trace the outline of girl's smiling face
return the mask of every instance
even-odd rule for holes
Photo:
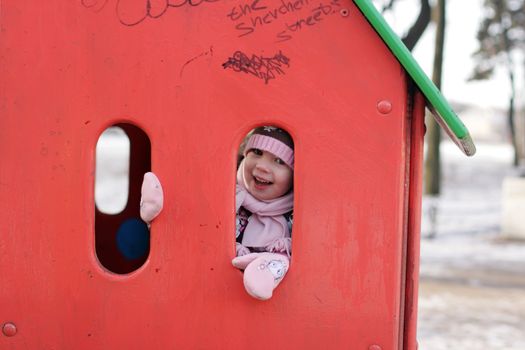
[[[283,196],[289,191],[292,186],[293,178],[293,173],[292,169],[272,153],[262,150],[253,148],[248,151],[244,160],[244,174],[245,185],[249,193],[256,198],[260,200],[271,200]]]

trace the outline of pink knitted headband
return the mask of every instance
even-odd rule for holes
[[[294,150],[288,146],[284,143],[280,141],[275,138],[269,136],[257,134],[253,134],[249,139],[245,147],[245,155],[249,150],[254,148],[270,152],[281,159],[293,170],[294,164]]]

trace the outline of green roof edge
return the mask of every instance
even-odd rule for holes
[[[383,40],[416,84],[425,97],[431,111],[438,122],[445,130],[451,138],[466,155],[471,156],[475,154],[476,149],[468,130],[455,113],[449,104],[435,85],[431,80],[424,72],[402,41],[393,31],[375,7],[370,0],[353,0],[360,10]]]

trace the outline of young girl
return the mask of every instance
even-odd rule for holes
[[[240,162],[237,173],[236,198],[236,257],[232,262],[234,266],[244,271],[244,285],[247,292],[256,299],[265,300],[271,298],[273,291],[282,280],[288,270],[291,251],[291,228],[293,220],[293,182],[294,148],[291,136],[280,128],[267,126],[254,129],[247,140],[243,153],[244,159]],[[141,218],[149,224],[162,210],[162,189],[158,180],[154,174],[146,173],[142,187]]]
[[[237,240],[236,247],[237,256],[232,262],[234,266],[244,270],[244,283],[246,291],[253,297],[263,300],[271,298],[273,291],[282,280],[288,269],[291,250],[291,228],[293,220],[293,176],[294,156],[293,141],[290,135],[280,128],[267,126],[257,128],[250,134],[243,153],[244,157],[239,166],[237,174],[236,199],[236,209],[237,219],[236,236]]]

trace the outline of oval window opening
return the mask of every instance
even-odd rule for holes
[[[236,175],[235,207],[236,211],[235,248],[237,258],[234,261],[234,265],[244,271],[244,286],[249,294],[258,299],[267,299],[271,297],[273,290],[285,276],[290,265],[292,249],[292,236],[294,193],[294,140],[287,131],[281,128],[273,126],[262,126],[254,129],[246,136],[240,146],[238,154],[238,163]],[[271,284],[258,282],[272,279],[276,282]],[[266,252],[271,254],[258,255],[251,254],[255,252]],[[268,274],[264,278],[261,274]]]
[[[130,139],[122,128],[114,126],[107,129],[100,136],[96,146],[96,164],[95,187],[95,203],[97,208],[101,213],[108,214],[118,214],[124,210],[128,201],[129,175],[130,143]]]
[[[110,127],[103,132],[99,138],[96,148],[95,173],[95,247],[98,260],[109,271],[120,274],[130,273],[142,266],[149,256],[150,235],[148,226],[140,218],[140,194],[143,175],[151,169],[151,149],[149,137],[139,128],[133,125],[121,123]]]

